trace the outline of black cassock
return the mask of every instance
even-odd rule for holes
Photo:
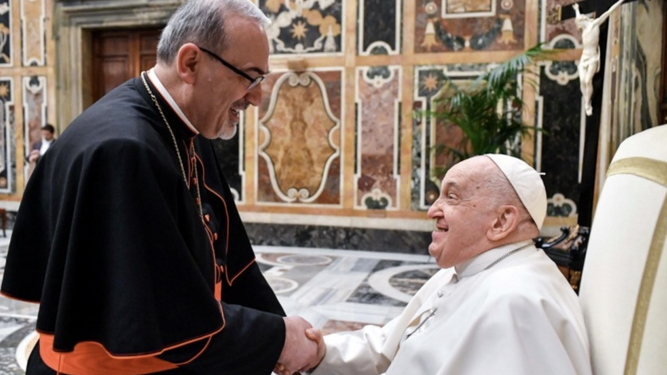
[[[253,251],[227,184],[218,165],[211,142],[193,134],[151,84],[151,90],[156,96],[175,135],[188,183],[184,179],[172,137],[140,77],[125,83],[101,99],[76,119],[43,157],[27,184],[10,243],[1,292],[8,297],[40,303],[36,330],[53,338],[53,352],[72,352],[79,342],[99,343],[111,355],[126,358],[154,355],[163,360],[180,364],[177,369],[160,372],[167,374],[270,374],[284,343],[283,309],[256,264]],[[35,349],[30,359],[27,374],[53,374]],[[204,219],[200,219],[196,183],[199,183]],[[216,281],[219,289],[222,303],[215,298]]]

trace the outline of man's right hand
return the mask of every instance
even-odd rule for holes
[[[311,340],[317,343],[317,354],[315,359],[307,364],[305,368],[307,370],[311,370],[318,366],[321,361],[326,353],[326,346],[324,342],[322,333],[319,329],[311,328],[306,330],[306,336]]]
[[[284,346],[278,361],[282,368],[281,374],[288,374],[309,369],[308,365],[314,362],[319,363],[318,356],[318,344],[310,339],[306,335],[306,330],[312,329],[312,325],[302,318],[297,316],[284,317],[286,331]]]

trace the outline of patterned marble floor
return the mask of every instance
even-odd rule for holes
[[[383,324],[400,313],[410,298],[438,268],[427,256],[417,255],[341,250],[256,246],[257,261],[262,271],[289,315],[301,315],[325,333],[355,329],[367,324]],[[7,299],[0,296],[0,375],[23,375],[27,349],[35,338],[34,331],[38,306]],[[0,280],[4,271],[6,251],[11,234],[9,230],[6,238],[0,237]]]

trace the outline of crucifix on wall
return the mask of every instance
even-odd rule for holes
[[[582,29],[582,56],[579,63],[580,84],[582,93],[586,102],[586,119],[585,134],[581,135],[584,147],[583,151],[582,170],[578,206],[579,210],[578,224],[584,226],[591,227],[596,183],[599,134],[601,113],[603,80],[604,74],[594,74],[600,71],[604,72],[605,62],[600,56],[605,56],[608,30],[604,22],[614,10],[622,4],[630,3],[637,0],[586,0],[563,6],[557,6],[550,11],[547,18],[549,23],[554,24],[574,17],[578,27]],[[585,15],[593,13],[597,15],[597,20]]]
[[[625,0],[619,0],[611,7],[599,17],[593,18],[580,12],[578,3],[572,5],[576,15],[575,20],[576,25],[582,32],[582,54],[579,62],[578,69],[581,90],[585,103],[585,109],[587,116],[591,116],[593,112],[591,101],[593,93],[593,77],[599,71],[600,63],[600,49],[599,45],[600,29],[600,25],[611,15],[614,10],[622,4]]]

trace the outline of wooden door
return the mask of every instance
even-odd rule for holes
[[[114,88],[131,78],[136,77],[143,71],[149,69],[155,65],[157,44],[161,29],[117,29],[113,30],[101,30],[93,32],[92,39],[93,47],[92,86],[92,102],[96,101]]]

